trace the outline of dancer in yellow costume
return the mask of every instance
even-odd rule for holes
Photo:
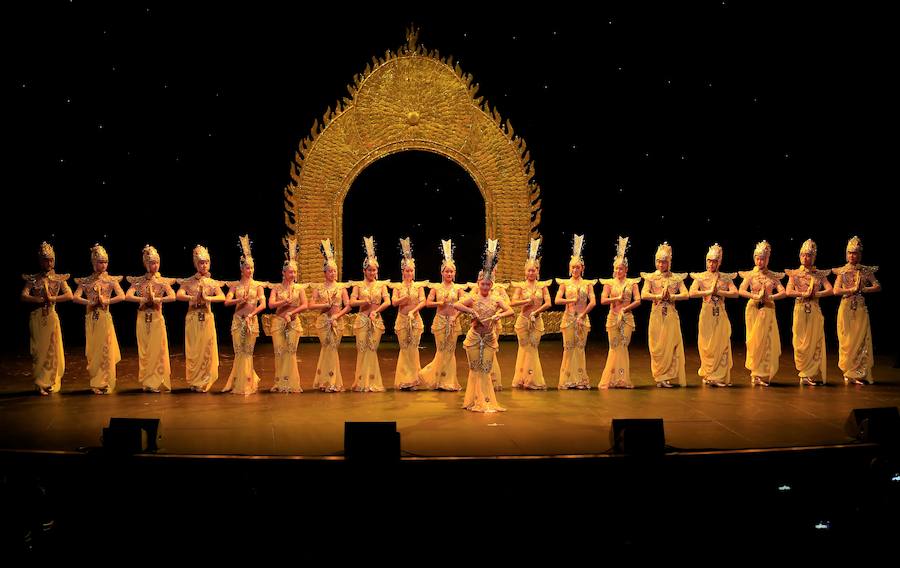
[[[787,296],[795,299],[792,328],[792,341],[795,365],[799,375],[800,385],[814,386],[826,383],[826,347],[824,329],[824,318],[819,305],[819,298],[832,295],[832,287],[828,279],[831,270],[818,270],[815,266],[817,247],[815,242],[809,239],[801,245],[800,254],[801,266],[796,270],[786,270],[789,279],[786,291]]]
[[[843,373],[845,382],[861,385],[874,383],[872,372],[874,365],[874,355],[872,345],[872,336],[868,309],[863,295],[881,291],[881,286],[873,274],[878,271],[878,266],[867,266],[860,264],[863,250],[862,241],[855,235],[848,243],[846,250],[847,265],[831,270],[836,276],[834,294],[841,297],[838,313],[839,367]]]
[[[585,350],[587,338],[590,328],[589,312],[597,305],[593,287],[597,280],[584,280],[583,275],[585,265],[582,255],[584,235],[574,235],[573,251],[569,264],[570,279],[555,279],[559,286],[555,298],[556,305],[566,305],[560,326],[562,332],[564,348],[558,383],[558,390],[573,389],[590,390],[590,380],[587,372]]]
[[[216,326],[210,304],[226,301],[221,287],[226,283],[212,279],[210,272],[211,260],[208,250],[203,246],[197,245],[192,252],[194,266],[197,272],[191,277],[177,280],[179,287],[175,297],[190,304],[185,320],[185,341],[186,379],[193,392],[208,392],[218,379],[219,365]]]
[[[321,250],[325,260],[323,265],[324,283],[311,285],[313,292],[309,308],[320,312],[315,323],[315,330],[321,345],[313,387],[326,392],[344,392],[343,384],[339,361],[338,350],[344,330],[343,316],[349,312],[351,308],[346,283],[337,282],[337,266],[334,256],[334,250],[330,238],[322,241]]]
[[[609,352],[599,385],[599,389],[616,388],[632,389],[634,386],[630,378],[630,362],[628,349],[635,326],[633,311],[640,305],[641,297],[638,286],[641,278],[627,278],[628,260],[626,255],[629,238],[620,236],[617,241],[616,254],[613,264],[613,279],[599,279],[603,287],[600,304],[610,306],[606,322],[606,327],[609,344]]]
[[[87,368],[91,387],[95,394],[112,394],[116,386],[116,365],[121,359],[119,347],[109,306],[125,300],[125,294],[120,285],[122,276],[110,276],[107,272],[109,258],[105,248],[98,244],[91,248],[91,258],[94,272],[90,276],[75,279],[78,286],[74,294],[74,302],[86,306],[85,328]]]
[[[353,289],[350,299],[351,307],[359,308],[354,324],[354,334],[356,338],[357,358],[353,384],[350,389],[357,392],[384,392],[383,382],[377,355],[377,350],[385,327],[380,313],[390,306],[389,281],[381,281],[377,279],[379,266],[375,251],[374,237],[364,237],[364,244],[366,255],[363,265],[365,280],[352,282]]]
[[[431,286],[425,307],[436,308],[436,314],[430,328],[435,339],[436,351],[434,359],[422,369],[419,375],[419,389],[433,389],[451,391],[457,391],[462,388],[457,379],[456,350],[457,339],[461,331],[458,313],[453,306],[464,295],[465,285],[454,283],[456,267],[452,254],[453,249],[451,240],[442,240],[443,261],[441,266],[442,282]]]
[[[282,271],[282,282],[271,287],[269,307],[277,311],[271,318],[271,333],[275,358],[275,380],[270,392],[293,393],[302,392],[297,361],[297,349],[303,330],[299,314],[308,308],[307,297],[305,291],[306,285],[296,283],[299,273],[297,261],[298,245],[294,237],[285,239],[287,247],[286,256]]]
[[[231,328],[231,333],[234,352],[234,358],[232,370],[222,391],[236,394],[249,395],[257,392],[260,379],[254,369],[253,358],[256,341],[259,335],[259,321],[258,314],[266,308],[265,289],[271,285],[253,279],[255,264],[252,256],[249,235],[239,237],[242,254],[240,261],[241,277],[239,281],[227,282],[229,290],[226,296],[225,305],[235,307]]]
[[[494,274],[494,280],[491,292],[497,299],[511,306],[510,299],[507,290],[510,286],[510,283],[501,283],[497,282]],[[502,375],[497,356],[497,352],[495,352],[492,364],[492,369],[490,374],[494,390],[498,391],[502,390]],[[467,288],[467,293],[473,295],[477,294],[479,286],[477,282],[470,282],[466,284]],[[502,331],[502,322],[496,322],[498,339]]]
[[[648,342],[651,358],[651,372],[657,387],[674,388],[672,381],[676,381],[682,387],[687,387],[683,342],[679,316],[676,309],[675,302],[689,299],[689,293],[684,283],[687,273],[671,273],[672,247],[665,241],[658,249],[655,256],[657,270],[652,273],[641,273],[644,283],[641,298],[652,300],[653,304],[651,311],[648,333]]]
[[[142,261],[147,272],[144,276],[126,277],[130,285],[125,300],[138,303],[136,330],[139,364],[139,379],[145,392],[159,392],[163,389],[172,391],[170,360],[166,326],[162,311],[162,304],[176,301],[176,295],[172,286],[175,282],[175,278],[165,278],[160,275],[160,257],[156,248],[148,244],[142,249]]]
[[[512,309],[496,295],[491,293],[495,268],[498,260],[499,250],[498,241],[489,239],[486,248],[484,263],[478,277],[478,292],[467,296],[453,305],[456,310],[471,314],[473,319],[463,344],[465,348],[469,365],[469,371],[463,408],[475,412],[497,412],[507,410],[498,404],[491,379],[492,363],[498,346],[497,323],[501,318],[513,315]]]
[[[756,265],[752,271],[738,272],[743,280],[739,289],[740,296],[749,300],[745,310],[746,342],[746,359],[745,366],[750,372],[752,385],[769,386],[778,369],[781,346],[775,311],[775,301],[785,297],[785,290],[780,281],[784,278],[784,273],[773,272],[768,269],[771,247],[767,241],[759,242],[754,251],[754,261]]]
[[[552,305],[548,288],[552,280],[539,281],[540,261],[538,257],[541,239],[531,239],[529,246],[528,255],[524,268],[526,280],[510,283],[514,289],[511,307],[522,307],[515,321],[515,329],[518,341],[518,348],[512,387],[533,390],[546,390],[547,386],[543,373],[538,350],[544,328],[543,313]]]
[[[30,348],[33,364],[32,371],[34,384],[41,395],[48,395],[53,392],[59,392],[65,368],[65,364],[60,322],[55,308],[56,303],[72,300],[73,294],[67,283],[70,274],[56,274],[54,270],[55,264],[55,250],[46,242],[42,242],[39,251],[39,260],[42,272],[22,276],[26,283],[21,293],[21,300],[27,303],[41,305],[32,310],[29,317]]]
[[[698,326],[698,349],[701,363],[698,373],[704,384],[719,387],[732,386],[731,371],[733,364],[731,341],[732,328],[725,307],[725,298],[738,298],[738,290],[733,281],[738,273],[724,273],[720,271],[723,254],[723,248],[717,243],[709,248],[706,257],[706,272],[689,274],[693,280],[690,290],[690,298],[702,298],[702,302]]]
[[[420,383],[419,374],[421,367],[419,353],[419,346],[424,327],[420,311],[425,305],[426,296],[424,289],[430,282],[415,282],[415,261],[412,255],[412,248],[410,238],[400,239],[402,258],[401,263],[402,283],[389,285],[393,290],[391,304],[399,308],[395,323],[395,330],[400,348],[395,373],[394,387],[399,390],[417,390]]]

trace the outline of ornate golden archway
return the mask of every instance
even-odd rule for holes
[[[289,234],[296,234],[301,247],[300,265],[304,280],[313,279],[322,268],[318,242],[327,237],[334,241],[340,279],[342,264],[342,236],[343,202],[355,178],[370,164],[390,154],[412,150],[436,153],[457,163],[473,178],[485,201],[486,237],[500,239],[503,252],[497,270],[499,279],[506,280],[521,275],[529,238],[538,236],[541,209],[540,188],[534,180],[535,169],[523,139],[515,135],[511,124],[477,94],[478,86],[450,57],[442,58],[437,50],[429,51],[418,43],[418,29],[407,30],[407,43],[395,52],[387,51],[382,59],[374,57],[363,73],[355,76],[353,85],[347,87],[350,96],[338,101],[334,110],[327,108],[321,123],[315,120],[309,136],[301,141],[290,171],[292,182],[285,187],[285,220]]]

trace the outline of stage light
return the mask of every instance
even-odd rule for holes
[[[831,529],[831,522],[826,520],[824,521],[820,521],[815,524],[814,527],[815,528],[819,530],[827,530]]]
[[[891,481],[896,482],[900,482],[900,473],[896,473],[891,477]]]
[[[778,486],[778,491],[783,492],[787,492],[792,490],[792,486],[785,484]]]

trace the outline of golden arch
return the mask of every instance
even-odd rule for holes
[[[297,235],[300,246],[300,267],[305,281],[315,279],[322,266],[318,243],[325,238],[333,240],[341,278],[343,254],[342,229],[344,200],[354,180],[368,165],[393,153],[414,150],[436,153],[457,163],[473,178],[485,201],[486,237],[500,239],[502,251],[497,273],[501,281],[520,277],[529,239],[537,236],[541,210],[540,187],[534,180],[535,170],[524,140],[516,135],[510,123],[477,94],[478,86],[450,57],[442,58],[437,50],[431,51],[417,44],[418,30],[407,30],[407,44],[372,61],[347,89],[350,95],[326,110],[321,123],[315,120],[309,136],[301,141],[290,171],[292,181],[285,188],[285,221],[289,234]]]

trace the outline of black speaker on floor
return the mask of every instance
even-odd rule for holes
[[[665,451],[665,441],[663,419],[613,419],[610,431],[610,442],[614,453],[636,455],[662,455]]]
[[[344,452],[346,460],[357,461],[377,461],[381,462],[398,461],[400,457],[400,434],[396,428],[396,422],[345,422]]]
[[[845,430],[848,435],[864,442],[900,445],[900,412],[897,407],[881,407],[876,408],[852,409],[845,424]]]
[[[131,453],[154,452],[158,450],[158,444],[160,420],[156,418],[111,418],[108,427],[103,428],[102,439],[104,449],[116,453]]]

